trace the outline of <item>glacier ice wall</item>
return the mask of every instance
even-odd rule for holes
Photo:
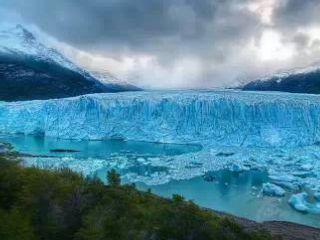
[[[228,91],[178,91],[156,92],[157,91],[112,94],[97,94],[65,99],[8,103],[0,102],[0,133],[19,134],[35,134],[68,139],[86,139],[90,140],[119,139],[139,141],[174,143],[198,143],[204,145],[241,146],[299,146],[317,143],[320,139],[320,96],[277,93],[268,93]]]

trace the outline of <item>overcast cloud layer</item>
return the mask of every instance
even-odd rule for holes
[[[21,22],[28,26],[34,26],[38,28],[52,40],[50,42],[79,64],[90,69],[107,70],[113,74],[140,86],[157,88],[194,87],[200,88],[233,85],[243,79],[247,79],[285,68],[304,66],[320,60],[320,0],[135,0],[0,0],[0,22],[9,21]]]

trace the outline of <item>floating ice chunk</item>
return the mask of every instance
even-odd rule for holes
[[[250,170],[251,169],[247,167],[239,164],[234,164],[230,166],[229,169],[231,172],[237,172],[237,173]]]
[[[305,178],[311,175],[311,172],[309,171],[295,171],[297,172],[292,172],[292,175],[295,176]]]
[[[300,169],[304,171],[311,171],[312,170],[314,166],[311,164],[305,164],[301,165]]]
[[[297,194],[291,196],[288,201],[289,205],[293,207],[296,210],[300,212],[304,212],[306,213],[311,209],[309,209],[307,200],[308,194],[305,192]]]
[[[297,177],[292,175],[293,174],[289,174],[281,172],[269,171],[269,178],[271,181],[273,183],[282,187],[284,187],[293,190],[300,190],[300,178]]]
[[[278,186],[274,184],[270,183],[265,183],[264,185],[263,183],[262,192],[264,194],[270,196],[283,197],[285,194],[285,190]]]
[[[304,192],[302,193],[301,193],[294,195],[291,196],[288,202],[295,210],[302,212],[308,212],[318,214],[320,214],[320,202],[318,197],[320,197],[317,193],[313,195],[318,202],[316,203],[311,203],[307,201],[308,195],[308,194]]]
[[[151,161],[159,161],[162,160],[158,157],[149,157],[148,160]]]
[[[137,161],[138,162],[142,164],[146,163],[146,160],[143,158],[138,158]]]
[[[290,174],[284,173],[269,172],[269,178],[274,181],[281,182],[292,182],[296,180],[296,176],[295,178],[294,176]]]
[[[295,191],[301,190],[301,186],[297,183],[286,182],[282,181],[273,181],[271,182],[281,187]]]

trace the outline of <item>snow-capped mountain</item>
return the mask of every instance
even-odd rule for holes
[[[102,93],[124,91],[130,91],[131,89],[116,83],[109,84],[99,81],[88,72],[80,68],[66,58],[56,50],[47,47],[36,39],[34,35],[22,26],[4,25],[0,27],[0,100],[9,101],[39,99],[61,98],[92,93]]]
[[[271,91],[279,91],[297,93],[307,93],[320,94],[320,63],[315,63],[306,68],[302,68],[279,72],[271,75],[256,79],[245,84],[241,88],[244,90]]]
[[[104,70],[98,70],[94,71],[90,71],[90,74],[101,81],[102,83],[107,84],[111,87],[114,87],[115,90],[121,90],[121,88],[127,89],[128,90],[137,91],[141,90],[141,89],[127,82],[116,77],[109,72]]]

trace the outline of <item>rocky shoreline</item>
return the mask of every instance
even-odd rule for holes
[[[257,222],[225,213],[211,210],[216,214],[221,217],[228,217],[233,219],[241,225],[248,231],[260,230],[264,230],[270,232],[274,236],[280,236],[288,240],[320,240],[320,229],[317,228],[290,222],[280,221],[275,221]]]

